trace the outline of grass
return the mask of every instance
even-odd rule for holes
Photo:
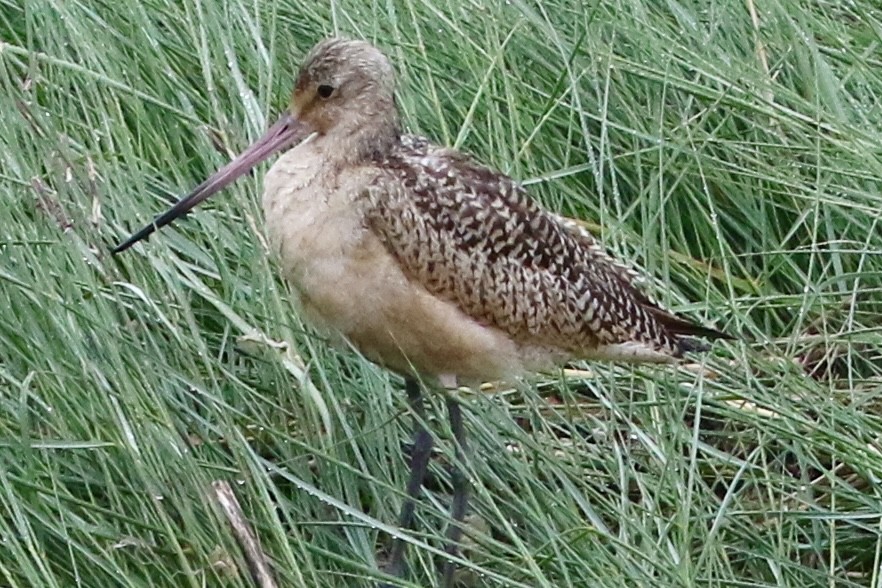
[[[244,179],[196,213],[118,259],[108,249],[254,138],[283,107],[299,61],[314,41],[335,31],[376,41],[393,58],[401,78],[400,102],[409,128],[468,151],[520,178],[543,203],[596,229],[610,249],[651,276],[647,288],[669,305],[741,336],[738,342],[720,344],[693,369],[591,365],[580,375],[543,374],[521,390],[472,397],[467,406],[475,526],[466,574],[475,586],[882,586],[880,294],[882,290],[882,148],[882,21],[872,1],[664,2],[605,0],[281,3],[183,3],[155,0],[132,4],[0,0],[0,461],[0,586],[251,586],[239,545],[206,495],[213,481],[229,480],[284,586],[370,586],[376,577],[376,556],[401,501],[408,422],[400,381],[347,350],[333,350],[302,324],[263,242],[258,180]],[[446,512],[444,481],[436,481],[419,510],[426,532],[412,536],[413,585],[431,585]],[[429,411],[442,442],[436,474],[453,453],[439,398]]]

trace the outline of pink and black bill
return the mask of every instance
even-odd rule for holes
[[[308,134],[308,129],[292,115],[287,113],[260,138],[229,163],[217,171],[169,209],[113,249],[114,254],[120,253],[190,211],[196,206],[221,190],[260,163],[276,153],[287,149],[303,140]]]

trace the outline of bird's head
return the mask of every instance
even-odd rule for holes
[[[366,42],[342,39],[328,39],[317,44],[306,57],[298,75],[288,109],[268,131],[232,161],[220,169],[167,211],[115,248],[114,253],[121,252],[187,212],[271,156],[309,140],[314,141],[330,161],[354,163],[368,157],[382,157],[399,139],[399,120],[394,98],[395,80],[393,68],[382,52]]]

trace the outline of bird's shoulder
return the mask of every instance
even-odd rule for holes
[[[421,136],[404,135],[396,149],[385,155],[377,166],[381,171],[367,190],[373,211],[377,216],[386,215],[387,222],[411,226],[415,222],[426,227],[431,233],[448,238],[450,246],[486,257],[486,261],[513,257],[543,269],[554,271],[557,264],[562,264],[561,269],[581,258],[592,257],[606,265],[628,283],[639,279],[639,275],[609,255],[600,243],[578,223],[547,211],[529,196],[524,188],[509,176],[477,161],[469,155],[457,150],[438,146]],[[414,235],[415,243],[420,241],[420,235]]]

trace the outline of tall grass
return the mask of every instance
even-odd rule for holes
[[[400,104],[410,129],[464,149],[522,179],[549,208],[587,222],[616,254],[647,273],[650,291],[670,306],[739,335],[690,367],[586,366],[579,373],[541,375],[524,389],[468,398],[474,524],[462,578],[477,586],[882,586],[880,293],[882,289],[882,233],[878,227],[882,170],[882,17],[872,1],[662,2],[635,0],[306,2],[81,2],[0,0],[0,580],[3,586],[251,586],[240,546],[206,494],[214,480],[229,480],[284,586],[370,586],[402,494],[408,423],[399,380],[347,350],[334,350],[302,324],[263,240],[258,178],[244,179],[210,204],[122,257],[110,257],[109,248],[257,136],[283,107],[299,61],[315,41],[334,32],[372,40],[388,51],[400,74]],[[434,481],[419,510],[424,532],[413,535],[411,585],[432,585],[448,500],[443,468],[453,454],[439,398],[430,413],[441,440]]]

